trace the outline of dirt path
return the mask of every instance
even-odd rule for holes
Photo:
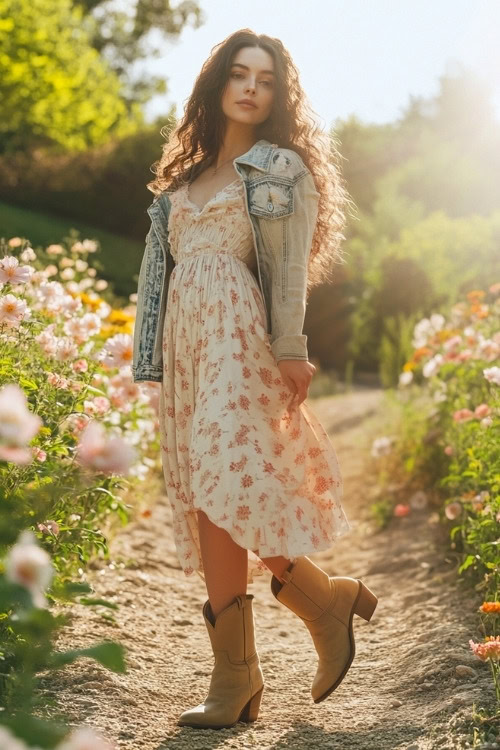
[[[152,517],[131,522],[112,543],[113,562],[88,573],[96,594],[118,602],[115,625],[106,621],[97,610],[74,605],[75,619],[59,638],[58,648],[84,647],[108,638],[120,642],[127,648],[128,674],[114,675],[89,659],[82,659],[44,680],[44,687],[74,724],[88,724],[116,742],[118,747],[133,750],[240,748],[267,750],[333,748],[340,750],[423,750],[465,747],[465,722],[481,692],[492,693],[491,679],[487,667],[472,656],[467,644],[470,637],[478,638],[476,615],[439,543],[439,530],[426,511],[398,520],[387,531],[375,531],[367,513],[374,480],[364,472],[364,463],[380,427],[382,391],[359,388],[348,394],[308,401],[329,433],[338,455],[344,479],[344,507],[354,530],[328,552],[310,556],[330,574],[363,578],[380,599],[370,624],[355,616],[356,657],[344,681],[328,699],[316,706],[309,693],[317,659],[304,624],[274,599],[269,589],[270,575],[260,577],[247,590],[254,594],[257,640],[266,683],[258,722],[223,730],[199,730],[175,726],[179,713],[205,699],[213,659],[200,610],[207,593],[199,576],[186,579],[179,566],[172,537],[170,509],[159,480],[159,498],[152,506]],[[454,672],[457,665],[472,667],[475,672],[461,678]]]

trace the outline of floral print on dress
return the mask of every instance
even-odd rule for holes
[[[326,431],[305,402],[297,406],[279,371],[266,329],[264,304],[256,276],[256,260],[250,220],[246,211],[243,181],[239,178],[215,194],[201,209],[190,201],[187,184],[170,195],[172,204],[169,220],[169,247],[176,263],[169,280],[163,339],[163,376],[159,409],[162,461],[168,497],[173,513],[173,530],[179,561],[186,577],[196,572],[204,580],[196,511],[203,510],[216,525],[226,530],[236,543],[248,550],[248,584],[255,576],[270,572],[260,558],[281,555],[289,559],[331,548],[333,542],[351,529],[341,504],[343,485],[336,454]]]

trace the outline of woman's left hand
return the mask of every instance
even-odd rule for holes
[[[317,367],[310,362],[302,360],[287,360],[283,359],[277,363],[283,380],[290,390],[297,397],[297,405],[299,405],[307,398],[309,385]]]

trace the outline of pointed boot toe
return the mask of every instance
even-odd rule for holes
[[[215,658],[208,694],[204,702],[182,713],[178,721],[178,726],[219,729],[234,726],[238,721],[251,722],[257,720],[264,686],[263,676],[255,644],[253,611],[252,606],[253,595],[240,595],[216,617],[214,624],[209,601],[205,602],[203,614]]]
[[[351,665],[355,655],[355,643],[352,625],[353,615],[357,614],[366,620],[370,620],[376,607],[378,600],[371,590],[359,579],[347,577],[329,577],[325,572],[306,557],[301,557],[283,574],[284,584],[274,576],[271,581],[271,590],[276,598],[302,619],[310,633],[318,656],[317,670],[311,688],[311,694],[315,703],[319,703],[329,696],[341,683]]]

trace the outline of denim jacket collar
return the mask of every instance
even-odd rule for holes
[[[246,152],[234,159],[235,163],[246,165],[257,169],[263,172],[268,172],[273,149],[278,144],[272,144],[265,139],[260,139]],[[147,210],[151,217],[158,211],[160,207],[163,209],[163,218],[168,220],[168,212],[164,201],[169,200],[168,196],[170,191],[167,190],[156,197],[152,204]]]

